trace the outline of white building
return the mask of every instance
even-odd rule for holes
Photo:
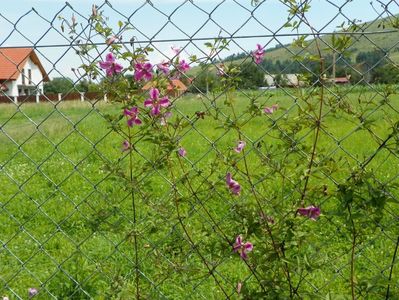
[[[47,75],[40,61],[33,48],[0,48],[0,96],[6,95],[11,97],[28,95],[43,94],[43,86],[44,82],[49,80]]]

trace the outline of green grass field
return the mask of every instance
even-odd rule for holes
[[[189,244],[177,219],[172,193],[169,170],[153,168],[158,154],[148,142],[137,143],[133,164],[137,167],[136,188],[137,225],[133,223],[132,200],[127,182],[109,172],[109,166],[117,164],[125,171],[130,158],[121,149],[122,137],[111,130],[103,115],[116,113],[120,110],[116,104],[71,101],[57,104],[23,104],[19,108],[11,104],[0,104],[0,243],[0,295],[7,295],[12,299],[26,298],[28,288],[36,287],[41,291],[37,299],[132,299],[135,292],[134,251],[134,236],[136,232],[141,273],[140,284],[143,299],[224,299],[198,255]],[[317,147],[317,158],[320,164],[310,182],[311,186],[324,183],[328,191],[324,199],[308,199],[312,203],[320,205],[323,214],[316,223],[298,218],[311,248],[303,244],[300,253],[311,260],[312,269],[301,285],[300,293],[303,299],[350,299],[349,274],[350,238],[341,220],[336,220],[336,186],[331,178],[338,182],[345,182],[353,169],[372,155],[391,131],[393,123],[399,121],[399,96],[391,95],[388,101],[373,92],[355,92],[343,95],[339,102],[333,92],[327,92],[320,141]],[[247,112],[250,97],[260,96],[258,91],[245,91],[236,95],[234,105],[241,127],[241,134],[247,143],[246,154],[249,170],[253,174],[266,211],[278,220],[299,196],[296,185],[307,164],[307,159],[314,139],[314,128],[303,126],[298,129],[294,138],[300,151],[289,158],[301,162],[288,173],[274,174],[272,165],[280,162],[286,147],[282,135],[310,116],[307,112],[308,104],[294,96],[299,90],[277,91],[258,97],[259,108],[278,102],[280,109],[270,116],[264,114],[252,115]],[[186,171],[202,175],[210,185],[202,187],[198,178],[192,182],[198,185],[198,195],[226,234],[233,240],[244,229],[236,212],[254,205],[245,176],[237,174],[236,179],[242,183],[243,193],[239,198],[229,195],[223,178],[230,167],[222,161],[238,141],[237,131],[226,125],[232,113],[221,98],[213,101],[188,95],[174,103],[172,120],[179,116],[191,121],[180,133],[180,144],[187,150]],[[373,231],[359,241],[356,251],[356,282],[359,299],[378,299],[384,295],[396,240],[398,235],[399,191],[392,187],[390,200],[386,205],[384,214]],[[207,259],[214,264],[217,277],[233,299],[238,299],[235,289],[237,281],[245,281],[245,289],[256,289],[257,284],[244,264],[218,234],[183,183],[179,183],[180,202],[185,224]],[[398,184],[399,160],[393,151],[381,150],[367,167],[380,182]],[[399,294],[399,269],[397,265],[392,274],[391,293]],[[254,240],[253,264],[262,256],[262,247]],[[368,121],[362,124],[355,116],[344,112],[347,107]],[[205,119],[196,118],[197,111],[206,111]],[[240,169],[244,163],[238,156],[234,156]],[[181,176],[182,170],[175,169],[175,176]],[[292,276],[298,280],[299,271]],[[305,113],[297,114],[300,107]]]

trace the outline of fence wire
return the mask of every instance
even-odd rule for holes
[[[399,4],[395,1],[264,1],[224,0],[207,2],[188,0],[169,4],[147,0],[130,4],[108,1],[95,4],[89,12],[76,3],[60,5],[51,15],[40,6],[31,9],[17,17],[0,10],[0,161],[0,295],[5,299],[234,299],[397,299],[399,294],[399,272],[396,259],[399,237],[398,221],[399,145],[398,63],[399,59]],[[121,110],[128,107],[125,99],[146,99],[151,86],[134,91],[109,80],[105,73],[91,71],[111,52],[120,55],[151,47],[146,56],[155,63],[170,62],[181,54],[191,69],[168,79],[171,116],[165,114],[161,122],[174,124],[159,136],[147,127],[136,126],[134,135],[121,129]],[[315,222],[301,215],[299,209],[311,206],[320,208],[321,214]],[[234,252],[238,235],[253,244],[253,251]],[[227,171],[242,185],[238,196],[225,181]],[[144,123],[160,128],[149,114],[142,117]],[[172,159],[167,149],[187,152]],[[121,74],[133,83],[135,74],[128,71]],[[127,148],[121,145],[127,137],[135,139]],[[256,44],[263,53],[260,61],[256,61]],[[238,141],[245,141],[245,151],[236,148]],[[133,67],[130,63],[123,66],[126,70]],[[95,23],[96,16],[105,17]]]

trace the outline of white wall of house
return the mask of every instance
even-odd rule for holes
[[[38,66],[32,62],[32,61],[29,57],[28,59],[23,67],[21,66],[24,71],[19,76],[16,80],[10,80],[4,83],[9,90],[4,93],[11,97],[20,95],[19,90],[21,90],[21,95],[25,95],[25,88],[20,85],[29,86],[29,89],[34,90],[32,89],[38,90],[38,93],[43,94],[43,77],[41,72]],[[31,80],[29,80],[29,70],[31,70]],[[23,76],[25,78],[23,81]]]

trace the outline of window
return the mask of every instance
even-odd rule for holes
[[[21,72],[22,76],[22,84],[25,85],[25,69],[22,69],[22,74]]]
[[[28,75],[29,83],[31,86],[32,82],[32,74],[31,69],[28,69]]]

